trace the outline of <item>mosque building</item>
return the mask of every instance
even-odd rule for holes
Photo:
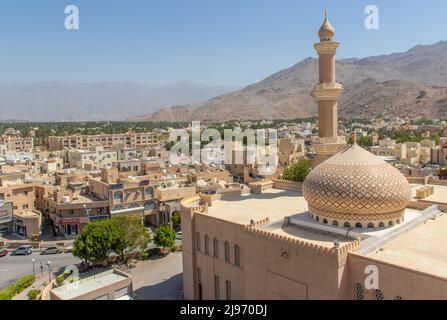
[[[444,245],[447,239],[447,182],[421,177],[405,177],[395,168],[357,145],[355,140],[349,145],[337,133],[337,102],[343,88],[335,82],[335,51],[339,44],[332,41],[335,32],[325,13],[325,19],[319,33],[320,41],[315,47],[320,57],[320,82],[314,91],[318,104],[319,144],[317,150],[318,163],[303,183],[275,179],[252,182],[246,188],[233,188],[211,195],[201,194],[181,201],[183,245],[183,286],[185,299],[295,299],[382,300],[447,299],[447,252]]]

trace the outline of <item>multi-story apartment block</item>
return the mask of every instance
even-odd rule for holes
[[[52,136],[48,137],[49,151],[62,150],[63,148],[88,149],[95,145],[99,144],[105,147],[111,147],[121,143],[124,143],[127,148],[154,148],[159,146],[158,134],[151,132],[138,133],[134,132],[130,132],[122,134],[109,134],[87,135],[82,135],[78,134],[69,136]]]
[[[68,160],[71,168],[87,169],[85,168],[93,169],[100,168],[106,166],[111,166],[113,162],[118,160],[118,154],[117,149],[113,148],[109,149],[104,149],[103,145],[95,145],[90,148],[90,150],[86,150],[72,149],[68,150]]]
[[[2,144],[6,145],[7,150],[10,151],[29,151],[33,149],[34,148],[33,139],[32,137],[19,137],[7,135],[3,135],[5,136],[0,137],[0,144]]]

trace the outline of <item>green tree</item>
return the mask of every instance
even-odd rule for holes
[[[180,212],[176,211],[175,211],[172,216],[171,220],[173,224],[174,227],[179,227],[181,224],[181,217]]]
[[[156,231],[154,238],[154,242],[157,246],[161,247],[163,252],[165,252],[165,248],[169,248],[175,245],[175,239],[176,235],[175,232],[171,227],[167,226],[159,226]]]
[[[283,175],[284,179],[297,182],[303,182],[311,170],[311,166],[309,160],[302,158],[297,162],[287,167],[284,171]]]
[[[144,226],[141,221],[141,217],[138,215],[125,215],[123,216],[118,216],[113,218],[109,221],[110,229],[112,232],[113,237],[112,244],[112,251],[119,255],[121,261],[124,261],[126,253],[135,254],[133,253],[145,251],[151,241],[151,237],[149,231]]]
[[[76,239],[73,245],[73,255],[79,258],[94,264],[102,264],[109,256],[112,252],[112,246],[116,235],[113,234],[114,230],[110,226],[109,220],[102,220],[89,223],[82,231],[80,235]]]

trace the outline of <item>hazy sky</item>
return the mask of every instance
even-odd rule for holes
[[[210,85],[244,85],[258,81],[271,74],[296,63],[306,57],[315,55],[312,45],[318,39],[316,34],[322,22],[324,8],[328,7],[330,19],[337,31],[336,39],[342,43],[338,57],[360,57],[406,50],[417,44],[429,44],[447,39],[445,24],[447,20],[447,0],[311,0],[59,0],[0,0],[0,7],[0,71],[0,82],[73,81],[124,81],[157,84],[163,84],[187,81]],[[77,5],[80,11],[80,30],[69,31],[64,28],[65,15],[64,8],[70,4]],[[378,6],[380,13],[379,30],[368,30],[364,27],[365,7],[370,4]]]

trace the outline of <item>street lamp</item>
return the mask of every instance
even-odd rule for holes
[[[47,262],[48,270],[49,282],[51,282],[51,262],[49,261]]]
[[[36,261],[33,257],[32,262],[33,266],[33,270],[34,282],[35,282],[36,275],[35,270],[35,261]]]

